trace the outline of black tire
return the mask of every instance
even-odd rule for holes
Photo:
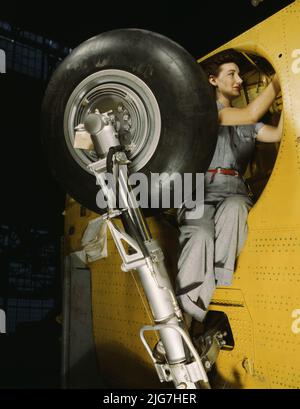
[[[149,111],[155,104],[150,94],[152,93],[158,105],[161,124],[155,151],[149,153],[149,160],[139,168],[137,159],[134,170],[144,172],[149,178],[150,173],[186,173],[205,172],[210,163],[215,146],[217,133],[217,112],[215,100],[204,73],[191,55],[179,45],[171,40],[156,33],[138,29],[122,29],[106,32],[90,39],[78,46],[59,66],[51,78],[46,91],[42,107],[42,135],[43,145],[55,177],[61,182],[67,192],[82,205],[99,213],[104,212],[96,206],[96,195],[99,189],[96,185],[94,176],[87,171],[76,156],[75,150],[68,141],[72,132],[67,126],[69,117],[70,123],[76,125],[76,120],[72,121],[71,107],[66,117],[66,107],[71,105],[70,100],[74,101],[74,107],[81,95],[79,90],[77,98],[74,89],[81,89],[86,82],[91,88],[88,95],[92,95],[94,76],[99,81],[100,87],[105,87],[105,77],[112,72],[123,76],[129,93],[134,82],[127,83],[127,77],[141,79],[140,86],[149,97]],[[146,138],[144,144],[153,137],[157,138],[157,131],[151,112],[144,116],[150,116]],[[112,76],[113,80],[119,87],[119,77]],[[78,105],[78,111],[85,109],[83,103]],[[140,88],[131,92],[135,95],[140,93]],[[140,158],[145,158],[148,154],[140,154]],[[93,155],[86,159],[93,161]],[[86,156],[82,157],[83,165]]]

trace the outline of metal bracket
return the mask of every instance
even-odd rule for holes
[[[150,253],[150,255],[152,262],[157,263],[162,262],[164,259],[164,255],[161,249],[159,248],[154,249],[156,250],[151,250]]]
[[[168,364],[162,364],[154,363],[155,368],[159,378],[160,382],[170,382],[174,379],[173,378],[171,374],[170,369]]]
[[[208,383],[207,375],[202,363],[201,359],[190,339],[184,330],[180,327],[176,325],[172,324],[159,324],[152,326],[145,326],[141,328],[140,332],[140,336],[141,340],[145,347],[153,362],[157,371],[158,375],[161,380],[161,376],[165,373],[166,365],[167,365],[168,369],[168,373],[172,371],[172,365],[168,364],[163,364],[159,364],[153,355],[152,351],[144,336],[144,331],[156,331],[161,330],[167,328],[171,328],[178,332],[181,336],[185,342],[194,359],[193,365],[189,364],[185,364],[186,369],[190,377],[191,382],[196,382],[201,380]],[[174,379],[172,378],[170,379],[168,374],[167,380],[165,377],[163,380],[168,381]]]
[[[136,268],[146,264],[145,258],[139,247],[138,243],[126,233],[122,231],[120,231],[118,227],[111,221],[107,219],[107,223],[110,230],[112,236],[120,254],[123,261],[121,268],[124,271],[128,271]],[[136,251],[132,255],[127,253],[122,242],[125,241],[128,245]]]
[[[106,171],[106,159],[104,158],[92,163],[87,166],[89,170],[90,169],[95,175],[96,177],[96,179],[98,174]]]

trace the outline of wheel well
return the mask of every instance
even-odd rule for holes
[[[275,71],[271,64],[264,58],[258,55],[242,52],[243,58],[242,57],[241,73],[243,80],[243,89],[240,97],[234,101],[234,106],[243,106],[251,102],[271,81]],[[271,175],[277,156],[279,147],[279,143],[265,143],[256,141],[254,154],[251,161],[248,166],[244,176],[252,191],[254,203],[257,201],[264,189]],[[268,111],[260,121],[266,124],[277,126],[282,106],[282,96],[280,92]]]

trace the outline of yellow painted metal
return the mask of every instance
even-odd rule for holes
[[[239,258],[233,283],[230,289],[217,289],[214,295],[211,309],[222,310],[228,315],[236,344],[232,351],[221,351],[217,364],[220,375],[219,387],[264,388],[300,388],[300,332],[292,328],[296,315],[294,311],[300,308],[300,217],[299,210],[300,188],[300,162],[299,154],[300,118],[299,114],[300,102],[300,46],[299,42],[300,2],[297,1],[210,54],[229,48],[260,55],[269,61],[279,75],[282,88],[284,123],[284,133],[272,174],[263,192],[248,217],[249,233],[245,248]],[[243,307],[225,306],[229,299],[236,299],[236,293],[243,302]],[[224,299],[224,306],[215,302]]]
[[[112,238],[109,233],[108,244],[109,258],[100,260],[92,265],[93,316],[95,340],[98,351],[99,365],[101,372],[105,374],[112,386],[119,387],[143,388],[146,384],[152,387],[161,387],[152,363],[139,337],[139,330],[145,325],[154,325],[151,313],[136,272],[124,272],[120,270],[121,260]],[[150,333],[145,335],[152,348],[158,340],[156,333]],[[160,225],[159,230],[159,236],[163,245],[164,240],[168,239]],[[153,221],[151,228],[157,235],[158,233]]]
[[[136,272],[121,272],[121,259],[111,236],[108,230],[108,251],[109,257],[99,260],[90,264],[92,283],[92,312],[94,337],[99,369],[106,384],[116,388],[120,387],[141,388],[146,387],[159,388],[166,385],[160,384],[152,362],[139,337],[139,331],[145,325],[150,325],[154,324],[152,319],[151,312]],[[66,208],[65,231],[65,247],[67,253],[81,250],[81,238],[89,220],[99,215],[89,211],[85,217],[80,216],[81,206],[73,200],[69,198]],[[176,272],[176,251],[177,243],[176,230],[164,221],[153,218],[148,219],[153,236],[157,238],[166,255],[166,263],[169,271]],[[145,336],[150,346],[154,346],[158,340],[157,333],[146,332]],[[118,219],[116,223],[121,227],[121,223]],[[168,256],[171,248],[173,252]]]
[[[233,351],[221,351],[217,362],[218,377],[213,380],[216,387],[233,388],[300,388],[300,325],[296,318],[300,316],[300,214],[299,210],[300,192],[300,30],[300,2],[297,1],[207,56],[226,48],[235,48],[242,51],[260,55],[270,62],[280,77],[284,111],[284,134],[272,174],[263,192],[249,215],[249,235],[245,246],[239,258],[232,286],[216,289],[210,309],[225,312],[229,319],[235,342]],[[121,272],[120,267],[121,261],[110,236],[108,241],[109,257],[90,264],[92,275],[93,318],[94,334],[100,369],[112,386],[133,387],[158,387],[157,376],[139,338],[139,329],[144,325],[151,323],[151,314],[136,274]],[[97,216],[91,212],[85,217],[80,217],[80,206],[73,200],[66,208],[66,253],[79,250],[82,233],[89,219]],[[153,235],[162,245],[171,271],[176,274],[176,256],[177,234],[174,228],[155,218],[150,218],[148,222]],[[153,334],[148,338],[151,345],[155,344],[157,337]],[[70,236],[70,226],[74,226],[74,233]]]

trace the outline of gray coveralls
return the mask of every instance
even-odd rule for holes
[[[232,281],[236,258],[240,252],[247,236],[247,220],[248,212],[252,205],[249,190],[241,176],[207,173],[205,174],[204,211],[202,218],[196,219],[189,219],[185,216],[193,209],[188,210],[183,207],[178,213],[178,221],[180,228],[180,235],[179,239],[181,252],[178,263],[178,274],[176,280],[176,292],[179,303],[184,311],[199,321],[203,321],[216,286],[229,286]],[[223,168],[236,170],[243,176],[254,150],[255,144],[255,138],[259,130],[264,124],[260,122],[254,125],[232,126],[220,126],[216,148],[209,169]],[[221,104],[217,103],[219,110],[223,108]]]

